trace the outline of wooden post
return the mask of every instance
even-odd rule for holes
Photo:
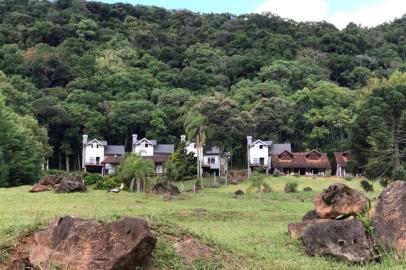
[[[195,194],[196,190],[196,183],[194,181],[193,186],[193,191]]]
[[[214,183],[218,183],[216,181],[216,172],[214,170]]]

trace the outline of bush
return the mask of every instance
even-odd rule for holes
[[[285,184],[284,191],[287,193],[292,193],[297,192],[298,184],[297,182],[288,182]]]
[[[360,184],[364,191],[367,192],[372,192],[373,190],[373,185],[371,184],[366,180],[362,180]]]
[[[107,177],[103,177],[96,182],[96,186],[95,187],[96,189],[105,190],[109,190],[120,185],[115,177],[109,176],[105,176]]]
[[[380,179],[379,182],[381,186],[385,188],[386,187],[388,186],[389,182],[389,180],[387,179]]]
[[[277,169],[276,168],[273,172],[273,176],[275,177],[278,177],[282,175],[281,171],[280,171]]]
[[[346,174],[344,177],[345,180],[349,181],[353,180],[353,176],[349,174]]]
[[[402,167],[392,172],[392,174],[391,179],[395,181],[398,180],[406,180],[406,170]]]
[[[95,184],[99,181],[103,180],[103,177],[99,174],[95,173],[93,174],[89,174],[84,177],[85,183],[87,185],[91,185]]]
[[[262,192],[264,193],[268,193],[272,192],[272,188],[268,185],[270,184],[264,183],[262,185]]]

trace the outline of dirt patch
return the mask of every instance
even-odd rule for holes
[[[210,257],[215,251],[216,250],[202,243],[197,239],[189,236],[187,236],[173,244],[176,250],[186,261],[187,262],[191,264],[193,261]]]
[[[32,265],[29,262],[29,248],[26,247],[33,247],[35,242],[34,241],[34,237],[32,233],[24,238],[14,247],[10,248],[7,252],[7,257],[2,261],[0,261],[0,269],[18,270],[23,269],[31,269]]]

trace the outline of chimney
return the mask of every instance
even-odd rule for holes
[[[251,145],[252,143],[252,136],[247,136],[247,145]]]
[[[88,135],[84,134],[83,133],[82,140],[82,169],[86,170],[85,162],[86,164],[86,146],[88,142]]]
[[[135,146],[137,142],[137,134],[132,134],[132,152],[135,153]]]
[[[186,135],[181,135],[181,143],[185,143],[186,141]]]

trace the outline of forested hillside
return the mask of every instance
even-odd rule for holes
[[[331,153],[335,150],[356,150],[354,167],[364,167],[368,164],[380,164],[370,169],[372,175],[391,174],[394,168],[399,169],[404,161],[406,126],[406,75],[401,71],[406,71],[406,17],[369,29],[350,24],[340,31],[327,22],[299,23],[270,15],[197,14],[186,10],[171,11],[162,8],[70,0],[47,1],[39,0],[0,0],[0,88],[4,101],[0,106],[17,118],[36,118],[40,126],[46,128],[53,154],[43,144],[40,156],[50,157],[51,167],[60,167],[67,155],[73,168],[79,166],[82,134],[105,139],[113,144],[124,143],[129,146],[132,133],[153,138],[161,142],[176,143],[184,130],[185,115],[191,111],[197,111],[206,116],[212,131],[211,142],[220,144],[234,153],[234,165],[243,162],[246,136],[292,143],[295,150],[301,151],[315,148]],[[383,80],[394,74],[390,81]]]

